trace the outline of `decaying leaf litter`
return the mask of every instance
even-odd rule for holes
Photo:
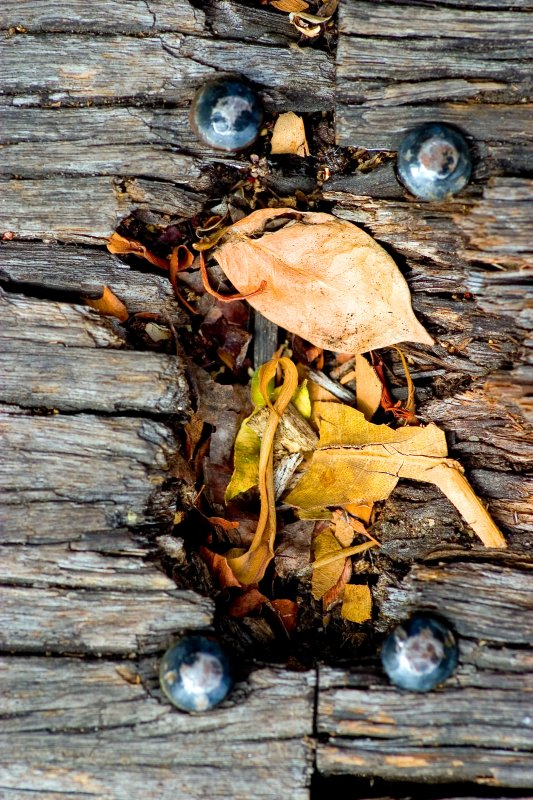
[[[158,269],[165,270],[190,320],[190,329],[176,331],[170,319],[143,320],[161,347],[182,347],[191,360],[191,380],[198,398],[196,413],[183,430],[185,459],[172,470],[179,494],[174,537],[185,538],[190,562],[184,571],[177,568],[177,581],[185,580],[183,572],[203,572],[205,586],[218,595],[224,620],[237,620],[271,652],[271,639],[298,637],[299,629],[309,628],[309,608],[321,609],[326,626],[349,625],[356,631],[374,616],[371,588],[378,571],[380,543],[373,532],[375,522],[398,479],[423,480],[440,486],[488,546],[505,546],[505,541],[464,479],[460,465],[448,459],[444,435],[435,425],[419,426],[414,403],[414,389],[402,348],[396,351],[405,368],[408,397],[403,404],[393,398],[387,384],[387,369],[377,349],[414,340],[429,346],[433,340],[412,312],[408,287],[391,257],[365,232],[328,214],[301,210],[302,200],[285,205],[278,196],[262,207],[261,180],[240,182],[233,194],[187,226],[170,226],[160,234],[160,245],[146,247],[125,225],[110,241],[110,250],[143,258]],[[252,339],[250,305],[289,332],[283,346],[270,363],[253,372],[248,348]],[[127,319],[119,300],[106,291],[97,310]],[[288,151],[301,158],[301,124],[288,135]],[[368,422],[375,416],[386,425]]]

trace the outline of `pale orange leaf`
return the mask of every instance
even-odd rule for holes
[[[432,344],[432,339],[415,317],[411,307],[409,288],[391,257],[373,238],[351,223],[324,213],[302,212],[287,208],[258,210],[231,226],[213,255],[227,276],[240,293],[249,294],[249,303],[271,321],[320,347],[335,351],[359,353],[407,340]],[[294,309],[294,298],[298,298],[298,314]]]
[[[271,152],[273,155],[280,154],[290,154],[305,157],[309,155],[309,149],[306,138],[304,122],[302,118],[291,111],[279,115],[275,124],[272,135],[271,144]]]
[[[95,299],[86,298],[85,303],[101,314],[107,316],[114,316],[124,323],[129,317],[129,313],[126,306],[111,290],[108,286],[104,286],[102,297]]]

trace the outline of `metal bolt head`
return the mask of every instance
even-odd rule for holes
[[[214,148],[227,151],[239,151],[252,145],[260,131],[263,119],[263,108],[255,91],[247,82],[236,76],[217,78],[207,82],[197,91],[192,104],[190,117],[192,126],[199,138],[205,143]]]
[[[161,689],[173,705],[181,710],[191,713],[205,712],[212,709],[225,699],[233,684],[232,673],[228,658],[216,640],[202,635],[187,635],[165,652],[161,661],[159,675]]]
[[[412,617],[396,627],[384,641],[381,652],[381,659],[384,670],[393,684],[401,688],[418,692],[427,692],[446,679],[454,672],[458,662],[458,648],[453,632],[444,622],[432,616],[420,614]]]
[[[466,186],[471,177],[472,167],[470,151],[466,140],[457,129],[442,123],[430,123],[410,131],[401,142],[398,153],[397,171],[401,181],[412,194],[421,199],[428,200],[439,200],[458,193]]]

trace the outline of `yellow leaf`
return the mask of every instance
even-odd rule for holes
[[[364,504],[346,504],[342,507],[351,515],[359,519],[367,526],[370,522],[372,517],[373,505],[372,503],[368,503]]]
[[[256,369],[252,376],[251,383],[251,400],[256,408],[265,406],[267,402],[259,388],[259,383],[260,369]],[[272,377],[268,385],[268,393],[269,399],[272,399],[275,386],[275,382]]]
[[[334,532],[336,539],[338,540],[342,547],[348,547],[352,544],[354,537],[354,529],[345,518],[346,515],[342,512],[338,510],[333,512]]]
[[[302,118],[291,111],[279,115],[275,124],[272,135],[271,144],[271,152],[273,155],[280,154],[291,154],[303,157],[309,156],[309,149],[306,138],[304,122]]]
[[[407,340],[431,344],[433,340],[413,315],[408,286],[392,258],[373,238],[353,224],[324,213],[302,212],[288,208],[268,209],[257,210],[231,226],[213,255],[233,285],[243,294],[250,294],[249,303],[271,321],[320,347],[335,351],[359,353]],[[298,301],[298,308],[295,314],[295,297]]]
[[[372,618],[372,599],[369,587],[365,585],[360,585],[348,584],[345,588],[341,612],[343,618],[356,623],[361,623]]]
[[[261,441],[258,435],[247,425],[250,416],[242,422],[236,438],[234,448],[234,471],[225,493],[226,504],[238,495],[247,491],[258,484],[259,478],[259,460]]]
[[[307,384],[307,380],[304,380],[298,387],[292,398],[291,402],[302,416],[306,419],[310,419],[312,411],[311,401]]]
[[[374,425],[366,420],[361,412],[342,404],[317,402],[313,409],[320,422],[320,437],[318,447],[312,455],[310,466],[287,498],[287,502],[299,508],[312,509],[321,506],[337,506],[367,503],[387,499],[400,478],[429,482],[439,486],[487,547],[506,547],[505,540],[462,474],[462,469],[458,463],[447,458],[447,447],[444,432],[432,423],[425,427],[407,427],[395,430],[383,425]]]
[[[371,419],[379,408],[382,394],[382,385],[380,380],[371,364],[362,356],[362,355],[358,354],[355,357],[355,374],[356,386],[357,406],[358,410],[362,412],[367,420]]]
[[[340,558],[322,567],[314,569],[312,577],[312,591],[313,597],[317,600],[321,599],[331,588],[337,584],[344,570],[346,558]],[[314,541],[314,555],[316,560],[335,554],[343,549],[342,547],[330,529],[318,534]]]

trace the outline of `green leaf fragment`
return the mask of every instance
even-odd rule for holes
[[[311,401],[307,384],[308,382],[306,378],[297,388],[291,400],[292,403],[304,419],[310,419],[312,411]]]

